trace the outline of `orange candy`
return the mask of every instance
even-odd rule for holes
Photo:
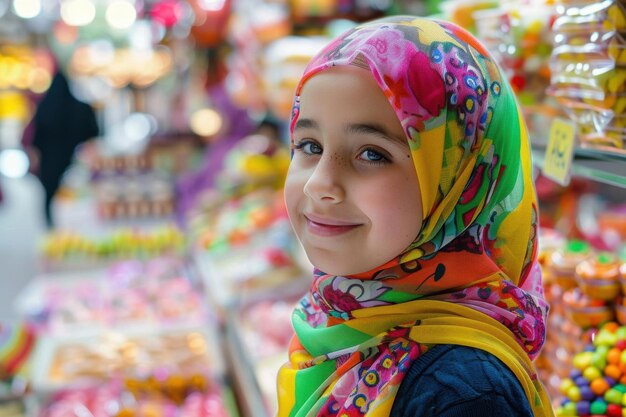
[[[619,380],[622,374],[622,372],[618,366],[614,364],[608,364],[605,368],[603,373],[607,376],[616,380]]]
[[[619,324],[613,321],[607,323],[603,326],[603,330],[606,330],[610,332],[611,333],[615,333],[619,327]]]
[[[602,395],[609,389],[609,385],[607,381],[603,378],[596,378],[591,382],[590,387],[592,392],[597,395]]]
[[[607,356],[607,361],[609,364],[618,365],[620,364],[620,360],[621,352],[618,348],[611,348],[608,353]]]

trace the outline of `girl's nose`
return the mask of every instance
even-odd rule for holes
[[[336,155],[323,155],[313,170],[304,187],[304,193],[309,197],[315,200],[323,201],[336,204],[342,201],[345,197],[345,173],[343,169],[344,162],[340,156]]]

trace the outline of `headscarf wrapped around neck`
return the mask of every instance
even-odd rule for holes
[[[296,335],[291,345],[289,361],[278,374],[279,416],[388,416],[397,390],[412,362],[434,344],[449,343],[484,349],[501,359],[517,375],[536,416],[553,414],[549,402],[531,361],[544,345],[547,308],[541,288],[541,275],[537,262],[537,209],[528,136],[517,102],[508,82],[491,56],[471,34],[452,23],[409,16],[396,16],[373,21],[351,29],[327,45],[309,64],[297,88],[291,119],[292,132],[299,115],[299,94],[308,79],[333,66],[357,65],[369,70],[391,104],[405,132],[420,185],[424,218],[419,235],[403,253],[373,270],[350,276],[333,276],[315,268],[313,284],[294,311],[293,322]]]

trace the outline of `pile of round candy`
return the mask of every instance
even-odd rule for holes
[[[561,383],[559,390],[565,397],[556,411],[556,416],[589,416],[626,417],[626,327],[610,322],[603,325],[592,338],[592,342],[581,352],[575,355],[573,359],[573,369],[569,378],[565,378]]]
[[[56,231],[47,236],[41,246],[42,253],[46,259],[58,261],[73,260],[119,259],[134,258],[147,258],[170,253],[181,253],[185,246],[185,236],[174,224],[169,224],[146,231],[130,228],[119,228],[109,235],[100,237],[87,236],[77,231]]]

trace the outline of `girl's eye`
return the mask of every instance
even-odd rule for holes
[[[368,162],[375,163],[384,163],[388,161],[388,158],[383,155],[379,152],[376,151],[372,149],[366,149],[360,154],[360,158]]]
[[[317,155],[322,154],[322,150],[321,146],[313,141],[309,140],[303,140],[296,144],[294,149],[298,150],[302,150],[303,153],[307,155]]]

